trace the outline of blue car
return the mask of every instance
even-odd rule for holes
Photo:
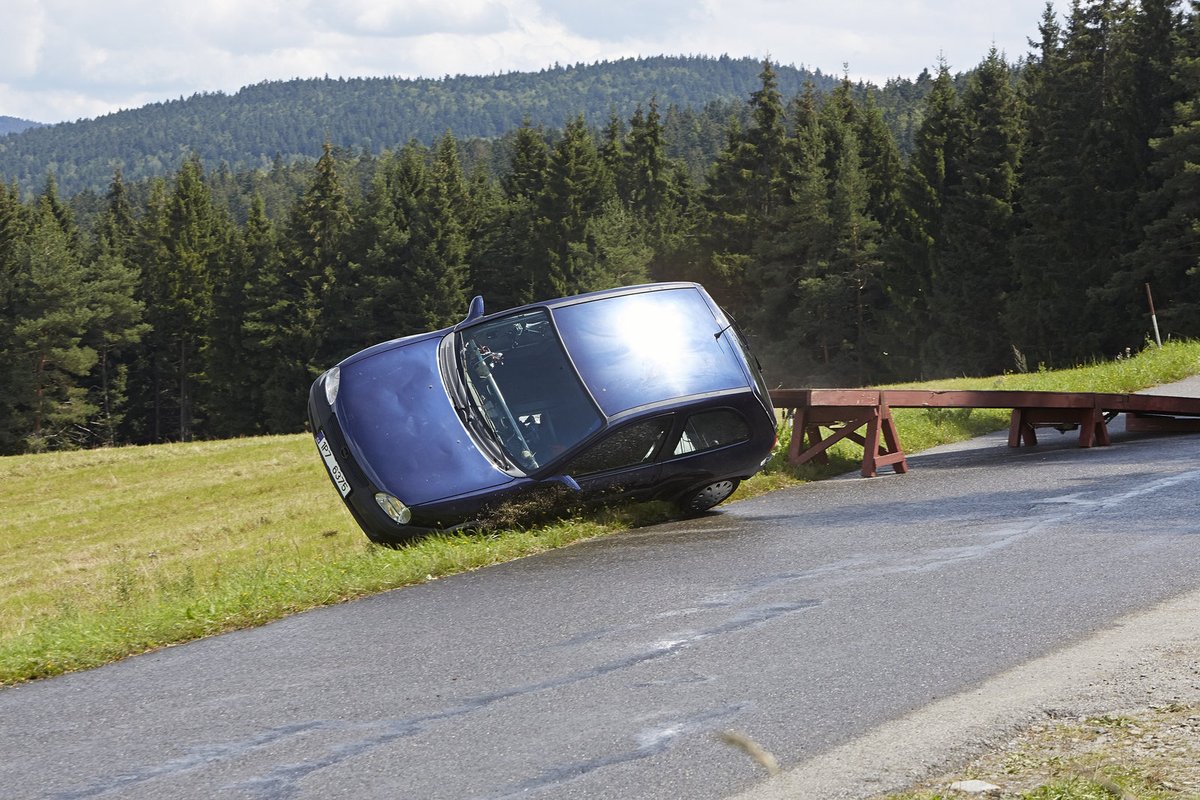
[[[308,410],[315,442],[335,488],[370,540],[390,546],[434,530],[454,529],[484,518],[502,504],[548,487],[567,487],[588,497],[669,500],[685,514],[701,513],[730,497],[740,481],[761,469],[776,442],[776,416],[757,363],[731,321],[698,283],[661,283],[615,289],[548,301],[485,316],[481,297],[473,300],[466,318],[453,328],[392,340],[354,354],[320,376],[311,387]]]

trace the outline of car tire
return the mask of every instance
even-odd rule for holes
[[[677,499],[675,504],[682,513],[688,516],[702,514],[730,497],[741,482],[737,479],[726,479],[713,482],[686,492]]]

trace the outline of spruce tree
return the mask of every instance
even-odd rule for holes
[[[779,204],[771,228],[774,234],[761,240],[755,251],[755,258],[761,264],[757,307],[744,321],[763,343],[756,348],[774,369],[774,373],[790,382],[805,382],[820,371],[820,334],[830,310],[824,305],[814,305],[813,290],[827,271],[833,246],[834,234],[830,208],[829,176],[825,166],[826,142],[818,111],[815,86],[809,81],[790,109],[793,131],[787,142],[788,151],[786,179],[789,189],[787,201]]]
[[[445,151],[429,165],[425,149],[412,142],[397,154],[389,154],[379,164],[368,206],[371,241],[365,257],[370,313],[369,328],[378,339],[419,333],[451,324],[464,315],[467,243],[454,199],[463,189],[456,158],[449,158]]]
[[[1130,66],[1138,60],[1129,49],[1133,10],[1112,0],[1075,0],[1061,36],[1051,20],[1044,20],[1041,52],[1029,67],[1030,129],[1023,170],[1018,233],[1013,248],[1017,284],[1008,313],[1013,341],[1029,361],[1059,366],[1120,348],[1125,341],[1114,305],[1102,289],[1119,270],[1121,253],[1134,249],[1141,236],[1135,211],[1141,175],[1136,172],[1139,147],[1129,135],[1133,101],[1133,78]]]
[[[265,416],[267,407],[262,379],[271,373],[274,360],[272,348],[263,345],[270,333],[267,328],[271,323],[271,307],[278,299],[277,291],[282,278],[283,267],[280,255],[276,225],[267,217],[265,200],[257,192],[252,197],[247,221],[240,231],[235,258],[244,284],[245,304],[240,333],[244,353],[236,365],[224,365],[231,370],[229,386],[239,387],[235,394],[242,407],[238,412],[227,412],[239,436],[266,432]]]
[[[268,432],[276,433],[300,431],[304,423],[307,392],[317,375],[364,345],[358,306],[357,267],[347,256],[353,221],[349,201],[341,182],[332,146],[327,141],[303,194],[291,208],[281,236],[282,271],[270,287],[270,302],[256,314],[254,347],[271,351],[274,362],[263,380],[264,403],[263,422]]]
[[[18,290],[23,283],[23,272],[18,269],[17,248],[28,233],[28,209],[20,202],[18,187],[0,183],[0,454],[12,454],[23,450],[24,424],[21,408],[27,393],[28,371],[18,356],[19,345],[14,333],[20,296]]]
[[[500,310],[525,304],[533,300],[533,273],[530,260],[533,237],[534,203],[524,197],[508,198],[497,184],[490,181],[476,181],[473,190],[473,203],[477,211],[475,225],[469,238],[468,253],[469,295],[482,295],[489,310]]]
[[[138,299],[139,275],[137,269],[122,258],[114,248],[105,243],[85,271],[89,298],[94,315],[84,340],[97,354],[97,361],[89,382],[89,401],[96,409],[96,414],[89,427],[92,443],[113,446],[120,442],[118,432],[124,420],[128,401],[127,386],[129,366],[125,359],[148,331],[150,326],[143,321],[145,310],[144,303]]]
[[[547,169],[545,188],[538,200],[540,243],[547,255],[547,272],[537,284],[537,295],[545,298],[576,293],[585,285],[587,279],[580,273],[585,268],[579,257],[579,246],[587,243],[587,227],[590,220],[601,212],[607,201],[613,198],[612,186],[591,135],[581,115],[568,122],[561,138],[552,151]]]
[[[833,238],[827,268],[823,275],[815,276],[801,283],[810,295],[806,305],[825,307],[826,323],[819,335],[820,359],[834,374],[851,378],[861,386],[876,356],[867,349],[869,334],[882,293],[880,274],[882,263],[878,253],[882,227],[869,213],[871,180],[862,163],[855,109],[848,92],[835,91],[822,111],[821,118],[826,144],[826,160],[830,180],[829,209]],[[844,81],[841,90],[849,89]]]
[[[748,311],[755,306],[761,276],[753,254],[766,228],[776,216],[779,204],[786,201],[786,130],[782,100],[771,61],[764,61],[760,88],[754,92],[749,103],[751,125],[745,129],[733,121],[728,128],[725,146],[708,173],[703,199],[706,210],[704,242],[708,253],[710,288],[721,302],[735,314]]]
[[[256,193],[252,198],[247,220],[244,228],[233,232],[223,251],[213,283],[212,304],[203,351],[206,380],[207,435],[219,437],[250,435],[262,431],[263,406],[261,384],[262,376],[269,368],[269,355],[262,353],[258,345],[259,341],[249,330],[252,317],[256,313],[263,272],[279,269],[273,224],[266,219],[264,199]]]
[[[140,267],[140,279],[135,297],[142,303],[149,328],[123,361],[128,364],[127,410],[121,426],[121,436],[124,441],[147,443],[166,441],[172,426],[172,382],[168,366],[172,349],[169,339],[172,323],[172,308],[170,300],[170,269],[168,205],[168,189],[165,180],[156,179],[150,182],[147,199],[137,224],[136,238],[131,248],[132,258]]]
[[[923,119],[915,134],[915,150],[910,158],[901,184],[902,214],[897,231],[887,244],[888,265],[884,278],[885,289],[890,309],[882,327],[890,342],[884,362],[890,366],[884,372],[896,378],[926,377],[932,374],[928,340],[937,323],[931,307],[933,285],[938,272],[937,255],[944,229],[944,207],[948,194],[962,181],[958,171],[961,149],[965,140],[963,119],[952,77],[946,64],[942,63],[924,102]]]
[[[942,234],[935,247],[935,266],[929,301],[934,325],[927,346],[926,358],[940,375],[986,375],[1001,372],[1012,364],[1012,352],[1006,333],[1004,301],[1013,286],[1009,250],[1013,234],[1014,201],[1022,136],[1021,111],[1008,66],[994,47],[971,75],[961,100],[965,134],[955,170],[960,181],[946,191]]]
[[[1140,216],[1149,220],[1141,245],[1122,262],[1123,269],[1113,276],[1106,297],[1124,311],[1127,346],[1137,348],[1151,335],[1144,291],[1147,282],[1154,296],[1161,336],[1200,337],[1200,269],[1197,265],[1197,255],[1200,251],[1200,173],[1195,165],[1200,164],[1200,3],[1193,2],[1172,71],[1179,83],[1170,95],[1182,98],[1173,106],[1168,135],[1152,140],[1154,159],[1149,173],[1155,187],[1144,196]]]
[[[544,231],[550,222],[542,216],[542,201],[547,187],[550,153],[543,130],[531,127],[527,118],[514,135],[508,161],[499,178],[499,194],[490,189],[478,191],[479,227],[472,239],[469,256],[471,293],[483,295],[489,308],[506,308],[553,296],[550,286],[550,250],[543,244]]]
[[[196,424],[203,411],[199,396],[204,376],[203,352],[213,310],[214,285],[227,282],[222,257],[227,243],[227,226],[213,199],[205,181],[203,168],[197,155],[184,161],[176,175],[173,188],[167,203],[166,256],[164,282],[166,288],[165,329],[161,330],[164,362],[169,365],[174,381],[173,405],[178,409],[178,425],[174,433],[181,442],[194,438]]]

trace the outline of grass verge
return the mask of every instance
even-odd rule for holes
[[[260,624],[298,611],[514,559],[668,518],[662,503],[615,509],[529,528],[433,536],[397,551],[369,545],[332,490],[308,435],[298,435],[0,458],[0,683],[11,683],[92,667],[140,652],[225,631]],[[1200,373],[1200,343],[1178,343],[1128,359],[1064,371],[933,382],[936,387],[1126,392]],[[904,409],[894,412],[905,451],[912,452],[1006,426],[1005,411]],[[833,449],[829,466],[786,467],[786,430],[777,453],[765,471],[742,485],[735,500],[854,469],[861,456],[846,442]]]
[[[940,776],[924,787],[886,796],[886,800],[955,800],[967,795],[950,787],[965,781],[981,781],[997,788],[977,795],[1008,800],[1172,800],[1200,797],[1200,762],[1194,757],[1200,746],[1200,706],[1181,703],[1155,705],[1134,713],[1095,715],[1036,724],[1000,748],[952,774]]]

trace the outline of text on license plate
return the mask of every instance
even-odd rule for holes
[[[318,449],[336,486],[343,497],[347,496],[351,491],[351,487],[335,457],[333,452],[322,430],[317,434],[316,441]]]

